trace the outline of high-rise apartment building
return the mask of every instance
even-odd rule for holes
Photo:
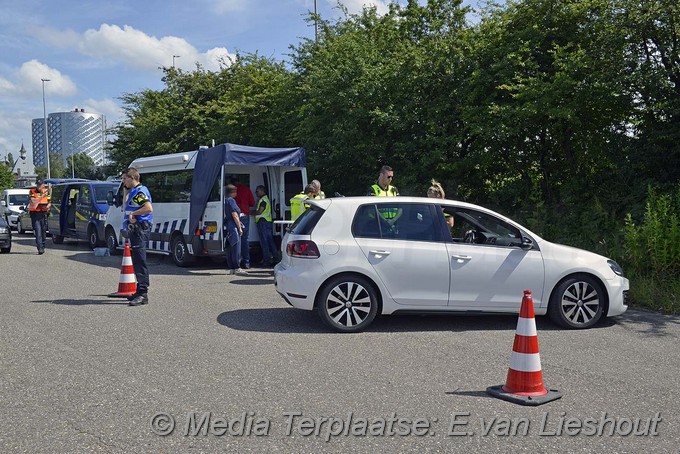
[[[67,159],[71,154],[84,153],[91,157],[96,165],[104,165],[107,161],[105,154],[106,133],[106,120],[104,115],[100,114],[87,112],[83,109],[75,109],[75,111],[51,113],[47,117],[48,137],[48,145],[51,153],[58,153],[63,157],[65,165],[67,165]],[[33,165],[38,166],[46,166],[44,123],[44,118],[32,119],[32,131]]]

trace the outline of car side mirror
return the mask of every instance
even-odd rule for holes
[[[526,251],[532,249],[534,244],[532,240],[530,238],[526,237],[522,237],[522,241],[520,245],[519,245],[521,249]]]
[[[27,210],[26,211],[26,207],[27,206],[23,205],[19,207],[20,210],[26,212]]]

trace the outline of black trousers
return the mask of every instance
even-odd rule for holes
[[[137,281],[137,294],[145,294],[148,292],[149,284],[149,275],[147,263],[146,261],[147,257],[146,249],[148,241],[150,237],[150,228],[143,229],[141,228],[137,230],[128,232],[130,243],[131,257],[134,270]]]

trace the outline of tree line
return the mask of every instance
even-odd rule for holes
[[[392,4],[388,13],[380,16],[373,7],[332,21],[310,14],[308,22],[318,21],[318,40],[308,39],[292,46],[285,62],[251,53],[224,62],[220,71],[164,69],[164,89],[123,94],[124,121],[116,128],[110,156],[119,170],[138,157],[192,150],[213,140],[257,146],[303,146],[307,150],[309,175],[320,180],[327,194],[364,195],[384,163],[395,169],[395,183],[402,194],[424,195],[432,177],[440,181],[451,198],[482,204],[520,221],[546,238],[607,254],[631,266],[637,279],[661,280],[658,274],[634,256],[646,248],[632,232],[649,222],[649,209],[662,194],[678,194],[680,161],[680,5],[672,0],[527,0],[491,4],[475,12],[458,0],[429,0],[425,6],[411,0],[404,6]]]

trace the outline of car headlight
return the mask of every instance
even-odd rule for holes
[[[0,233],[8,233],[8,229],[4,227],[0,227]]]
[[[621,267],[618,263],[611,259],[606,261],[614,273],[620,276],[623,276],[623,271]]]

